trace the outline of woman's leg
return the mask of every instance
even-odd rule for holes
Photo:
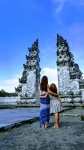
[[[48,121],[46,121],[45,124],[45,128],[49,127],[48,126]]]
[[[50,115],[50,108],[48,108],[46,109],[46,113],[45,117],[46,115],[45,120],[45,127],[46,129],[49,125]]]
[[[40,127],[43,128],[45,127],[44,120],[44,113],[43,109],[40,108]]]
[[[59,113],[57,111],[55,114],[55,126],[58,127],[59,127]]]
[[[42,128],[45,128],[45,124],[42,124]]]

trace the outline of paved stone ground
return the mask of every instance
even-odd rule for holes
[[[59,129],[55,129],[53,128],[54,120],[54,116],[55,115],[51,116],[50,123],[50,127],[49,127],[45,129],[39,128],[39,121],[34,122],[31,124],[25,124],[19,127],[15,128],[9,130],[4,132],[0,132],[0,150],[84,150],[84,121],[81,121],[81,117],[79,116],[71,116],[65,115],[60,114],[60,127]],[[68,111],[67,112],[68,114]]]

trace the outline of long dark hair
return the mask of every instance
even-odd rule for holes
[[[43,76],[41,80],[40,87],[41,91],[46,91],[47,92],[48,79],[48,77],[47,76]]]
[[[49,88],[52,92],[57,93],[57,88],[55,84],[53,83],[52,83]]]

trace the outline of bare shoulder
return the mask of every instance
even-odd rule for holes
[[[38,86],[38,89],[40,89],[40,83]]]
[[[49,84],[47,84],[48,89],[49,88]]]

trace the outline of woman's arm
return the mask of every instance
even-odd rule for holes
[[[62,102],[58,94],[57,98],[60,102],[62,106]]]
[[[40,99],[40,84],[38,87],[38,95]]]
[[[58,94],[51,91],[50,92],[49,86],[48,84],[47,89],[49,94],[53,94],[52,95],[57,97],[58,95]]]
[[[43,96],[40,95],[40,98],[46,98],[48,96],[48,92],[45,92],[47,93]]]

